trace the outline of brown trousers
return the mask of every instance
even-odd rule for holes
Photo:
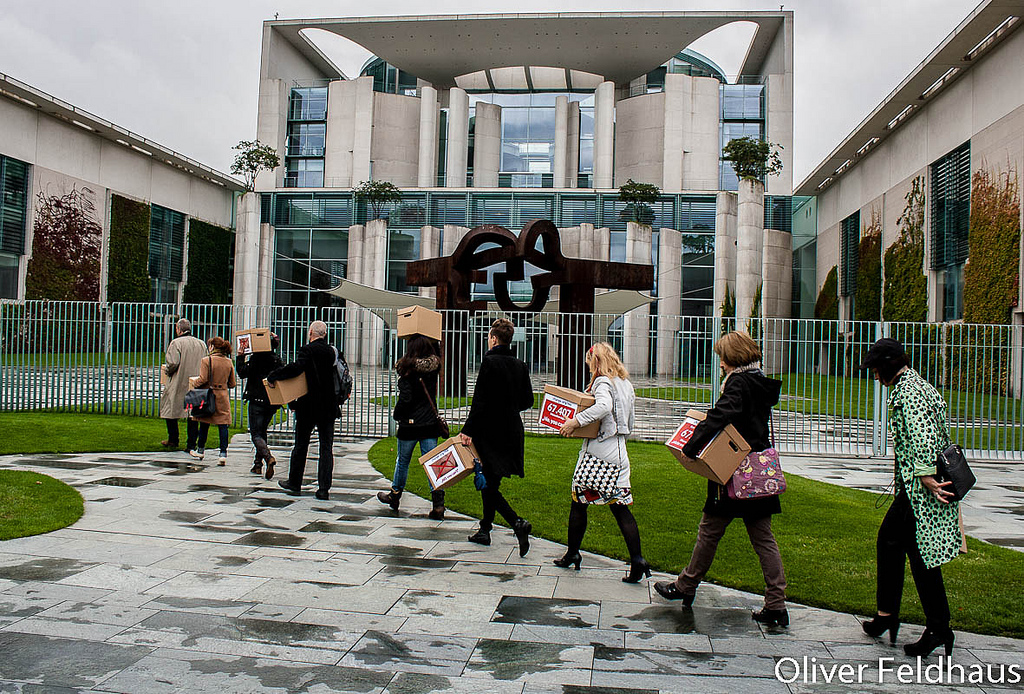
[[[775,610],[785,609],[786,580],[781,556],[771,528],[771,515],[755,519],[743,519],[752,545],[759,558],[766,585],[765,596],[765,608]],[[688,565],[678,577],[675,583],[677,588],[684,593],[694,594],[713,562],[718,544],[733,518],[704,513],[699,526],[697,540]]]

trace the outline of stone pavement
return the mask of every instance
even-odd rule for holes
[[[898,648],[863,635],[855,616],[793,605],[789,629],[761,629],[748,615],[760,597],[711,585],[702,586],[692,610],[668,603],[653,593],[653,581],[623,585],[623,564],[588,554],[579,573],[550,565],[564,548],[538,539],[527,557],[519,559],[511,532],[496,528],[490,548],[464,541],[476,523],[466,518],[429,522],[427,502],[409,497],[397,517],[373,498],[384,482],[366,461],[370,441],[339,444],[335,486],[329,502],[280,494],[276,484],[248,474],[249,447],[236,436],[226,469],[191,462],[180,453],[19,456],[0,458],[0,467],[36,469],[74,484],[87,500],[85,515],[75,526],[41,536],[0,542],[0,692],[384,692],[698,692],[941,691],[991,691],[991,687],[900,686],[892,672],[878,685],[878,658],[893,658],[888,665],[913,664]],[[954,659],[959,665],[1022,665],[1023,641],[959,633]],[[840,686],[777,680],[775,667],[788,680],[805,655],[814,666],[865,665],[864,683]],[[899,643],[918,637],[920,627],[905,626]]]

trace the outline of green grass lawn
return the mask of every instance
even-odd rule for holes
[[[45,367],[68,366],[74,367],[91,366],[101,366],[107,363],[105,352],[44,352],[40,353],[5,354],[0,362],[3,366],[20,366]],[[165,352],[122,352],[111,354],[109,364],[113,366],[158,366],[164,363]]]
[[[51,477],[33,472],[18,470],[0,470],[0,541],[44,533],[68,526],[80,518],[84,510],[84,502],[77,490]]]
[[[28,453],[74,453],[151,451],[164,450],[159,443],[167,437],[165,422],[159,418],[120,415],[82,414],[71,412],[34,412],[0,413],[0,429],[5,433],[0,439],[0,455]],[[206,446],[216,447],[217,433],[212,426]],[[182,444],[186,435],[186,423],[180,420],[179,428]],[[246,430],[231,428],[232,435]]]
[[[786,568],[789,598],[794,602],[864,615],[875,613],[875,537],[885,509],[874,509],[877,495],[788,475],[789,489],[782,498],[783,513],[772,521]],[[672,573],[680,572],[689,559],[706,493],[706,481],[682,468],[662,444],[629,442],[635,515],[639,524],[645,557],[658,569]],[[1024,623],[1020,619],[1020,597],[1024,592],[1024,554],[969,538],[969,552],[943,567],[955,629],[1024,638]],[[517,511],[532,522],[535,534],[564,544],[569,506],[569,486],[580,442],[545,436],[526,436],[527,478],[510,480],[501,489]],[[760,567],[741,522],[735,522],[721,541],[708,581],[761,594],[764,587]],[[626,560],[625,548],[610,511],[593,507],[583,549]],[[482,509],[479,494],[467,479],[448,491],[448,507],[479,518]],[[395,439],[385,439],[374,445],[368,457],[375,468],[389,478],[394,470]],[[923,623],[923,615],[908,569],[903,604],[905,621]],[[409,476],[408,491],[427,497],[426,475],[414,469]]]

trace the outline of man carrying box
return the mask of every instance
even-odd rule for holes
[[[334,424],[338,414],[337,398],[334,385],[333,371],[336,358],[334,348],[326,341],[327,325],[320,320],[310,323],[308,335],[309,343],[299,348],[295,361],[271,372],[266,379],[270,384],[305,374],[308,391],[296,400],[293,407],[295,414],[295,440],[290,459],[288,479],[279,481],[279,486],[293,496],[300,495],[310,439],[314,426],[317,430],[319,443],[318,486],[315,497],[321,500],[328,500],[333,474],[333,446]]]
[[[513,354],[510,345],[514,332],[514,325],[508,319],[498,319],[493,323],[488,336],[489,350],[482,360],[475,388],[470,412],[460,433],[460,439],[465,446],[474,445],[479,454],[486,485],[482,490],[483,513],[478,532],[468,537],[469,541],[485,545],[490,545],[490,534],[496,512],[500,513],[513,530],[519,542],[520,556],[525,556],[529,549],[529,534],[533,526],[515,512],[498,489],[502,479],[513,475],[524,476],[524,428],[520,412],[533,407],[533,395],[528,366]]]

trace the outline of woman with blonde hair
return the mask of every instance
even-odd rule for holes
[[[632,584],[651,574],[649,565],[642,555],[638,527],[629,507],[632,503],[629,460],[625,440],[634,428],[635,412],[635,393],[627,371],[613,347],[604,341],[591,346],[586,355],[586,363],[592,376],[587,390],[596,400],[595,404],[578,413],[576,417],[567,421],[560,431],[563,436],[569,436],[578,428],[599,420],[599,432],[596,438],[583,440],[572,482],[571,503],[568,525],[568,543],[566,555],[553,562],[564,569],[573,564],[578,571],[581,564],[580,548],[587,524],[587,508],[592,504],[608,505],[624,538],[630,558],[630,571],[622,580]]]
[[[767,625],[788,626],[789,618],[785,600],[786,581],[780,553],[771,528],[771,516],[782,511],[778,496],[743,499],[730,499],[725,486],[709,480],[707,496],[695,546],[688,565],[674,582],[655,582],[655,591],[668,600],[682,600],[685,606],[692,606],[697,588],[712,564],[720,540],[733,519],[741,518],[760,562],[766,586],[764,608],[752,614],[754,620]],[[727,424],[732,424],[754,451],[764,451],[773,445],[769,437],[771,410],[779,401],[782,382],[765,376],[760,367],[761,353],[757,343],[745,332],[731,332],[719,339],[714,348],[726,377],[722,385],[721,395],[704,420],[696,426],[690,439],[683,449],[685,455],[693,459]]]

